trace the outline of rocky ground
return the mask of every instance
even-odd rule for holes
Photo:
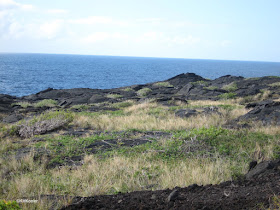
[[[2,163],[13,158],[19,162],[33,153],[35,161],[41,161],[42,156],[47,159],[46,169],[53,169],[64,166],[77,167],[84,165],[84,157],[89,154],[110,156],[111,152],[116,150],[126,152],[131,148],[143,148],[142,154],[146,152],[144,146],[155,142],[178,138],[175,131],[157,129],[116,129],[110,130],[108,125],[96,127],[88,122],[82,122],[83,118],[89,116],[93,119],[101,114],[124,117],[130,114],[129,110],[123,110],[133,104],[156,103],[162,108],[151,107],[147,115],[152,115],[159,119],[163,117],[164,112],[174,115],[176,119],[196,119],[195,117],[217,116],[226,119],[229,112],[240,108],[248,110],[236,118],[227,120],[220,126],[227,132],[241,131],[237,136],[242,134],[242,129],[249,129],[258,126],[277,128],[280,124],[280,77],[243,78],[228,75],[212,80],[206,79],[192,73],[178,75],[165,81],[106,90],[81,88],[64,90],[49,89],[28,96],[18,97],[0,94],[0,136],[3,141],[14,143],[2,147],[1,152]],[[279,204],[280,182],[279,161],[265,161],[261,156],[257,162],[250,166],[250,170],[245,176],[238,176],[238,180],[225,182],[215,185],[198,186],[194,183],[188,187],[163,190],[159,187],[144,191],[87,197],[72,196],[73,200],[71,205],[63,207],[66,209],[186,209],[243,209],[267,207]],[[210,142],[202,136],[203,143],[193,138],[184,141],[185,147],[180,146],[180,153],[188,154],[205,151],[207,158],[211,152],[218,150],[221,157],[233,155],[232,146],[224,142],[222,146],[217,143]],[[164,158],[174,155],[170,150],[167,151],[161,147],[155,146],[147,150],[162,154]],[[10,180],[13,173],[8,168],[1,171],[2,178]],[[215,103],[218,105],[193,105],[196,101],[205,101],[209,103]],[[236,104],[219,104],[220,101],[229,101],[234,99]],[[265,137],[277,139],[277,134],[272,137]],[[78,139],[83,140],[73,144]],[[77,123],[78,118],[81,122]]]
[[[155,191],[142,191],[123,194],[111,195],[104,195],[84,198],[78,197],[75,198],[75,203],[63,208],[68,210],[81,209],[259,209],[264,208],[279,209],[280,181],[279,161],[271,161],[269,162],[263,162],[257,165],[253,168],[245,175],[244,180],[230,181],[224,182],[218,185],[212,185],[200,186],[196,184],[191,185],[185,188],[179,188]]]

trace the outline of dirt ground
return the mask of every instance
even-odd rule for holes
[[[76,203],[63,208],[64,210],[85,209],[142,209],[140,210],[149,209],[265,209],[269,208],[274,209],[279,209],[280,205],[280,170],[277,168],[267,170],[255,178],[224,182],[218,185],[213,185],[199,186],[194,184],[185,188],[179,188],[154,191],[142,191],[113,195],[105,195],[83,198],[75,198]],[[170,196],[172,192],[176,196]]]

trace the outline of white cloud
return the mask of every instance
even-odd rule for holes
[[[34,9],[34,6],[33,5],[23,4],[18,3],[12,0],[0,0],[0,11],[2,10],[6,10],[17,9],[30,10]]]
[[[190,35],[186,36],[176,36],[173,38],[169,38],[168,42],[169,40],[171,43],[185,45],[185,44],[187,45],[191,45],[199,43],[201,41],[200,38],[196,37],[191,36],[193,35]]]
[[[129,36],[128,35],[117,32],[112,33],[104,32],[96,32],[92,34],[91,34],[88,36],[81,39],[82,42],[89,43],[94,43],[104,41],[106,40],[119,39],[119,40],[122,39],[124,40],[129,38]]]
[[[93,25],[96,24],[109,24],[121,26],[128,26],[129,23],[126,21],[116,20],[111,17],[103,16],[89,16],[91,17],[77,19],[73,19],[69,21],[70,23],[77,24]]]
[[[98,16],[92,16],[90,17],[78,19],[70,20],[70,23],[79,24],[89,24],[87,25],[96,24],[108,24],[113,22],[112,18],[108,17]]]
[[[228,40],[224,40],[219,44],[223,47],[226,47],[230,45],[231,43],[232,42]]]
[[[38,34],[39,38],[43,38],[52,39],[58,36],[58,35],[62,30],[64,22],[64,20],[63,20],[58,19],[53,21],[44,23],[39,26],[39,29]]]
[[[51,9],[46,11],[48,12],[46,13],[53,14],[65,14],[69,12],[67,10],[59,9]]]

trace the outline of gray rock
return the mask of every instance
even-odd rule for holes
[[[277,165],[272,161],[266,161],[262,162],[258,164],[253,168],[245,175],[246,179],[250,179],[256,177],[270,169],[272,169]]]
[[[12,123],[17,122],[22,119],[23,119],[23,116],[21,115],[13,114],[11,115],[10,115],[4,118],[3,121],[5,123]]]

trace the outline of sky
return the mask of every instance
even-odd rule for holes
[[[47,53],[128,56],[182,58],[232,60],[271,61],[280,62],[280,0],[274,0],[148,0],[28,0],[0,0],[0,52],[23,53]]]

